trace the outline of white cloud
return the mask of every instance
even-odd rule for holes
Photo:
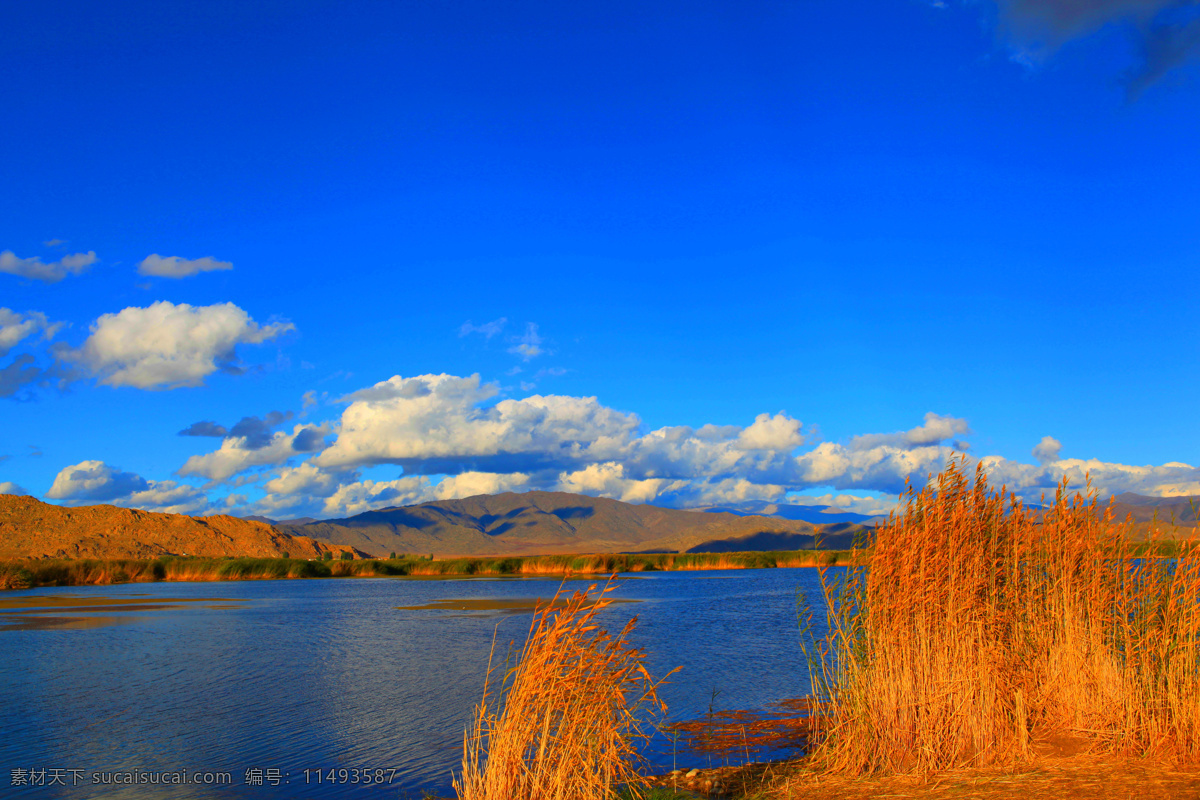
[[[280,470],[278,476],[264,484],[264,490],[272,494],[283,495],[306,495],[318,497],[328,497],[338,490],[342,476],[321,469],[308,462],[295,467],[286,467]]]
[[[30,492],[14,482],[8,481],[0,482],[0,494],[19,495],[27,495],[31,494]]]
[[[176,256],[164,257],[157,254],[150,254],[138,265],[138,273],[143,275],[178,279],[195,275],[202,272],[232,270],[233,266],[231,262],[219,261],[211,257],[189,260]]]
[[[757,416],[753,424],[739,433],[736,442],[737,448],[745,450],[766,450],[791,451],[803,444],[805,438],[800,434],[801,422],[781,412],[774,416],[764,413]]]
[[[903,448],[921,447],[935,445],[957,435],[971,433],[967,420],[942,415],[932,412],[925,413],[923,424],[907,431],[888,434],[867,434],[854,437],[851,441],[851,448],[858,450],[868,450],[883,446]]]
[[[384,463],[436,462],[423,470],[428,473],[466,471],[486,460],[495,472],[515,472],[514,464],[530,465],[564,463],[585,458],[581,450],[623,442],[638,425],[637,417],[602,406],[595,397],[533,396],[519,400],[505,399],[489,407],[482,406],[500,391],[494,384],[481,385],[478,375],[464,378],[443,374],[403,378],[399,376],[349,396],[350,404],[342,416],[337,441],[315,460],[320,466],[353,466]]]
[[[381,508],[409,505],[432,499],[429,495],[429,480],[423,476],[413,476],[390,481],[378,481],[367,480],[341,486],[336,492],[325,500],[322,511],[326,517],[346,517]]]
[[[849,494],[829,494],[819,496],[807,495],[794,495],[789,497],[787,501],[800,505],[807,505],[828,506],[837,511],[861,514],[869,516],[886,515],[898,505],[898,497],[866,497]]]
[[[757,415],[750,425],[669,426],[646,432],[636,415],[603,406],[596,397],[546,396],[497,400],[501,389],[478,378],[442,375],[397,376],[345,396],[342,418],[321,429],[303,425],[255,443],[228,435],[218,451],[190,458],[179,473],[224,482],[255,466],[282,466],[266,484],[267,497],[254,506],[321,509],[311,513],[347,515],[371,508],[515,490],[550,489],[684,507],[751,502],[787,502],[786,496],[816,487],[832,493],[808,501],[872,515],[888,511],[907,479],[919,487],[961,453],[963,443],[954,437],[970,432],[965,419],[931,413],[909,431],[860,435],[846,442],[824,442],[806,449],[800,421],[783,412]],[[1079,486],[1087,470],[1101,491],[1134,491],[1144,494],[1200,493],[1200,472],[1181,462],[1155,467],[1133,467],[1096,461],[1057,460],[1038,466],[992,457],[984,460],[994,480],[1031,499],[1066,474]],[[316,440],[329,433],[336,434],[335,442],[303,463],[284,466],[298,452],[297,439]],[[408,474],[394,481],[360,481],[359,468],[380,464],[397,464]],[[1043,440],[1039,452],[1057,457],[1057,441]],[[858,497],[857,491],[881,492],[893,497]],[[446,476],[438,484],[423,476]]]
[[[862,447],[858,440],[868,437],[857,437],[849,447],[834,443],[826,442],[794,459],[797,470],[794,485],[799,487],[828,485],[841,489],[869,489],[895,494],[903,490],[905,478],[910,478],[922,485],[929,474],[937,474],[956,453],[951,448],[938,446],[904,447],[888,444],[867,448]],[[891,435],[878,435],[883,439]]]
[[[1060,442],[1052,437],[1046,435],[1033,449],[1032,454],[1037,461],[1043,465],[1051,464],[1059,460],[1059,456],[1062,446]]]
[[[59,472],[46,496],[52,499],[73,499],[103,502],[118,497],[145,490],[149,485],[147,481],[134,473],[124,472],[97,460],[90,460],[66,467]]]
[[[171,481],[147,481],[135,473],[125,472],[97,460],[89,460],[65,468],[57,475],[46,497],[63,501],[69,505],[83,505],[103,503],[154,511],[185,514],[198,513],[207,509],[208,501],[202,493],[193,487]]]
[[[1131,492],[1150,496],[1175,496],[1200,493],[1200,469],[1182,462],[1170,462],[1161,466],[1149,465],[1129,465],[1102,461],[1098,459],[1060,459],[1048,464],[1035,466],[1009,460],[999,456],[988,456],[980,459],[992,483],[996,485],[1004,484],[1028,499],[1036,499],[1043,493],[1051,498],[1059,481],[1066,476],[1071,491],[1083,492],[1090,477],[1092,487],[1103,497],[1124,492]]]
[[[224,438],[219,449],[209,453],[190,457],[179,471],[180,476],[200,476],[215,482],[223,481],[251,467],[281,464],[289,459],[320,448],[323,444],[321,440],[330,430],[324,426],[296,424],[290,434],[283,431],[274,432],[265,442],[256,441],[254,437],[232,435]]]
[[[7,273],[30,279],[51,283],[59,282],[68,275],[79,275],[98,260],[95,252],[79,253],[65,256],[57,261],[46,263],[38,257],[20,258],[11,250],[0,251],[0,273]]]
[[[63,323],[50,324],[45,314],[35,311],[30,311],[22,314],[0,306],[0,357],[5,356],[14,347],[23,340],[39,331],[43,332],[43,339],[51,339],[63,325]]]
[[[608,497],[631,503],[650,503],[666,492],[686,488],[687,481],[663,479],[630,479],[625,476],[624,466],[619,463],[610,462],[589,465],[583,469],[560,475],[558,489],[561,491]]]
[[[252,320],[246,312],[232,303],[197,307],[160,300],[147,308],[129,307],[118,313],[101,315],[91,327],[91,334],[81,348],[60,350],[59,358],[81,365],[100,378],[100,383],[116,387],[127,386],[144,389],[166,389],[201,386],[205,377],[220,369],[238,373],[235,348],[240,344],[258,344],[295,329],[288,321],[261,326]]]
[[[525,490],[530,487],[530,476],[523,473],[502,474],[479,472],[465,472],[457,475],[446,477],[434,487],[433,492],[437,499],[455,499],[482,495]]]

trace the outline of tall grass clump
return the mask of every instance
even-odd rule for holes
[[[603,597],[616,586],[611,579],[597,594],[595,585],[574,594],[556,610],[555,603],[564,593],[563,589],[537,611],[514,667],[506,671],[500,686],[493,694],[491,659],[482,699],[475,709],[473,725],[464,733],[463,773],[453,782],[459,800],[609,800],[623,790],[638,798],[646,783],[636,770],[640,760],[636,747],[649,735],[644,731],[645,715],[667,710],[656,694],[658,686],[643,665],[644,653],[628,644],[637,617],[630,620],[615,638],[597,625],[596,614],[610,603]]]
[[[1200,542],[1178,542],[1174,558],[1138,557],[1128,524],[1115,524],[1110,509],[1098,509],[1095,492],[1068,494],[1066,480],[1059,486],[1053,507],[1034,512],[1005,490],[991,491],[981,465],[970,481],[961,462],[954,462],[922,492],[910,487],[902,497],[903,508],[877,529],[872,545],[855,565],[838,574],[822,570],[831,632],[815,653],[814,692],[830,704],[813,755],[815,763],[830,771],[926,772],[957,766],[1011,763],[1029,756],[1031,739],[1046,735],[1088,736],[1104,747],[1189,761],[1200,758]]]

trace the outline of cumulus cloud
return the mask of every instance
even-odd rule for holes
[[[820,496],[806,495],[794,495],[789,498],[790,502],[800,505],[806,505],[827,506],[834,511],[855,513],[870,516],[885,515],[892,511],[898,504],[898,499],[893,497],[867,497],[849,494],[835,494],[829,493]]]
[[[502,317],[495,320],[479,325],[475,325],[469,320],[465,322],[460,326],[458,337],[465,337],[473,333],[479,333],[489,340],[502,332],[508,321],[506,317]]]
[[[271,494],[292,495],[306,495],[318,497],[327,497],[337,491],[344,476],[337,473],[323,470],[308,462],[295,467],[286,467],[280,470],[276,477],[264,484],[264,489]]]
[[[806,489],[830,492],[808,500],[863,514],[887,512],[909,479],[919,487],[962,453],[966,443],[957,438],[970,432],[966,419],[930,412],[919,425],[899,432],[863,434],[842,442],[806,443],[800,421],[783,412],[758,414],[749,425],[670,426],[647,431],[636,415],[607,407],[594,397],[534,396],[521,399],[502,398],[500,387],[472,377],[443,374],[394,377],[340,398],[346,405],[340,419],[323,426],[295,425],[290,432],[270,432],[283,413],[247,418],[229,430],[212,421],[197,422],[181,433],[222,437],[218,451],[191,457],[179,472],[221,482],[262,481],[247,474],[256,467],[278,467],[264,487],[268,496],[251,505],[261,513],[282,509],[344,516],[379,507],[498,492],[549,489],[685,508],[751,502],[782,502]],[[1047,436],[1034,451],[1041,464],[1025,464],[992,455],[983,461],[995,481],[1032,500],[1065,476],[1080,487],[1086,472],[1102,492],[1134,491],[1144,494],[1200,493],[1200,472],[1184,463],[1142,467],[1059,458],[1059,443]],[[405,476],[392,481],[361,480],[360,468],[389,463],[403,468]],[[857,496],[864,491],[889,495],[882,498]]]
[[[244,417],[230,429],[226,435],[232,438],[239,438],[243,439],[242,446],[248,449],[260,449],[269,445],[272,440],[272,432],[275,427],[294,416],[291,412],[272,411],[262,417],[252,416]]]
[[[324,445],[324,438],[330,431],[325,426],[299,424],[294,426],[291,433],[280,431],[269,435],[259,427],[247,426],[243,435],[235,435],[236,425],[223,440],[219,449],[209,453],[190,457],[179,470],[179,475],[204,477],[213,482],[224,481],[249,468],[281,464],[298,455],[318,449]]]
[[[19,495],[30,495],[30,492],[14,482],[8,481],[0,482],[0,494]]]
[[[1092,35],[1107,27],[1119,28],[1133,38],[1143,60],[1130,76],[1129,93],[1133,97],[1174,69],[1195,58],[1200,52],[1200,3],[1192,0],[999,0],[1003,21],[1018,60],[1031,64],[1041,62],[1067,41]]]
[[[82,273],[98,260],[95,252],[79,253],[65,256],[57,261],[46,263],[38,257],[20,258],[11,250],[0,251],[0,273],[6,273],[29,279],[52,283],[58,282],[69,275],[77,275]]]
[[[848,447],[837,443],[825,442],[797,458],[797,486],[829,485],[839,489],[862,488],[897,493],[903,490],[905,478],[912,477],[923,479],[929,472],[938,473],[952,453],[949,448],[923,447],[913,449],[891,445],[880,445],[868,448],[858,445]]]
[[[1089,479],[1092,487],[1103,497],[1112,494],[1130,492],[1153,496],[1176,496],[1200,494],[1200,469],[1182,462],[1171,462],[1161,465],[1130,465],[1108,462],[1097,459],[1059,459],[1045,465],[1030,465],[996,456],[988,456],[980,459],[992,483],[1005,485],[1028,499],[1035,499],[1042,493],[1051,496],[1059,482],[1066,477],[1072,490],[1083,491]]]
[[[688,481],[664,479],[633,479],[626,477],[623,463],[607,462],[598,464],[591,464],[583,469],[561,475],[558,487],[560,491],[612,498],[631,503],[649,503],[668,492],[685,488]]]
[[[280,322],[260,326],[242,309],[231,303],[197,307],[160,300],[148,307],[129,307],[118,313],[101,315],[91,327],[91,334],[80,349],[60,349],[58,358],[79,365],[98,377],[100,383],[116,387],[125,386],[153,390],[201,386],[206,377],[219,369],[230,372],[240,372],[235,351],[238,344],[260,344],[295,328],[290,322]]]
[[[58,473],[46,497],[63,501],[70,506],[103,503],[169,513],[199,513],[209,506],[206,497],[194,487],[170,481],[149,481],[134,473],[126,472],[97,460],[88,460],[66,467]]]
[[[330,517],[345,517],[382,508],[409,505],[430,499],[429,494],[430,480],[423,476],[412,476],[389,481],[378,481],[366,480],[340,486],[334,493],[325,500],[322,510],[323,514]]]
[[[1032,454],[1039,464],[1045,465],[1053,463],[1059,460],[1059,455],[1062,446],[1059,441],[1050,436],[1046,436],[1032,449]]]
[[[336,441],[315,460],[321,466],[353,466],[384,463],[422,465],[426,473],[456,473],[489,466],[488,471],[507,472],[586,459],[581,450],[624,441],[639,424],[637,417],[602,406],[595,397],[533,396],[519,400],[506,399],[486,407],[500,390],[493,384],[481,384],[478,374],[465,378],[442,374],[405,378],[398,376],[345,398],[351,403],[342,415]]]
[[[151,254],[141,261],[138,267],[138,273],[145,276],[152,276],[178,279],[195,275],[203,272],[233,270],[233,265],[229,262],[219,261],[211,257],[206,257],[190,260],[176,256],[164,257],[157,254]]]
[[[753,424],[741,431],[737,436],[736,445],[740,450],[766,450],[791,451],[804,443],[804,437],[800,434],[801,422],[781,412],[773,416],[765,413],[757,415]]]
[[[487,494],[493,494],[524,490],[530,488],[530,475],[522,473],[503,474],[479,472],[465,472],[457,475],[446,477],[433,488],[433,493],[436,499],[455,499]]]
[[[51,324],[43,313],[34,311],[26,312],[22,314],[0,306],[0,357],[7,355],[10,350],[22,341],[41,330],[43,334],[42,338],[47,339],[52,338],[64,323]]]

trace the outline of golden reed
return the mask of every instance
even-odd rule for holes
[[[599,627],[595,615],[610,603],[603,597],[616,586],[611,579],[598,593],[596,584],[562,602],[563,589],[537,611],[515,665],[505,673],[500,688],[493,693],[491,660],[483,696],[475,711],[473,723],[464,734],[463,770],[453,783],[459,800],[599,800],[613,797],[620,788],[639,797],[646,782],[638,772],[638,744],[645,740],[643,712],[662,713],[666,708],[655,691],[662,682],[653,680],[643,665],[643,653],[627,642],[637,618],[632,618],[615,638]]]
[[[839,573],[821,570],[831,633],[810,652],[814,665],[814,694],[828,704],[813,751],[813,764],[830,772],[857,773],[880,771],[923,773],[958,766],[1014,763],[1029,757],[1031,739],[1057,734],[1084,735],[1105,748],[1187,762],[1200,759],[1200,541],[1178,542],[1172,558],[1137,556],[1146,550],[1132,542],[1130,523],[1116,524],[1109,509],[1098,509],[1094,490],[1069,495],[1065,478],[1051,508],[1033,511],[1003,488],[993,492],[981,465],[971,481],[962,462],[954,462],[924,490],[907,489],[903,508],[882,525],[857,564]]]

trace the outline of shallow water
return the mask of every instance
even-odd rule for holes
[[[522,599],[553,596],[558,579],[493,580],[484,578],[436,581],[374,578],[153,584],[39,589],[5,593],[0,608],[0,783],[5,795],[90,798],[361,797],[419,797],[422,789],[450,795],[450,771],[459,769],[462,733],[480,693],[494,631],[499,655],[523,638],[531,618]],[[634,643],[646,651],[653,676],[684,667],[661,692],[672,719],[695,719],[709,710],[761,708],[772,701],[808,694],[809,682],[797,624],[796,589],[819,597],[818,572],[810,568],[640,574],[621,583],[614,596],[627,601],[602,610],[600,620],[612,631],[637,614]],[[647,753],[657,768],[704,766],[710,758],[679,752],[663,737]],[[225,785],[150,785],[151,773],[229,773]],[[14,770],[46,770],[42,786],[13,785]],[[452,599],[464,601],[432,609],[400,609]],[[127,787],[104,783],[116,771],[118,779],[144,781]]]

